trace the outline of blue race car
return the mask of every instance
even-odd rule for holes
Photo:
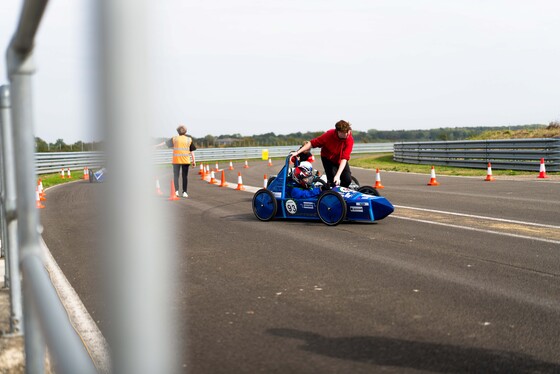
[[[324,223],[331,226],[338,225],[342,220],[372,222],[383,219],[394,211],[394,207],[386,198],[379,196],[377,190],[369,186],[358,187],[358,190],[336,186],[331,189],[319,178],[315,178],[315,182],[323,184],[323,190],[320,195],[308,198],[292,198],[290,185],[291,181],[290,156],[288,156],[284,166],[276,177],[270,179],[267,188],[260,189],[254,195],[252,201],[254,214],[260,221],[268,221],[274,218],[311,220],[320,220]]]

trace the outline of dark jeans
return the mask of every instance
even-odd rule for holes
[[[181,170],[182,172],[182,182],[183,192],[187,192],[188,181],[187,178],[190,164],[173,164],[173,170],[175,189],[177,191],[179,191],[179,174]]]
[[[339,164],[335,163],[324,157],[321,157],[322,162],[328,182],[332,183],[338,169]],[[347,187],[352,183],[350,167],[348,163],[347,163],[340,176],[341,181],[340,185],[343,187]]]

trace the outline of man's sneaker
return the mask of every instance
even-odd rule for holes
[[[188,196],[187,192],[183,192],[183,195],[181,195],[185,198],[188,198]]]
[[[179,191],[176,191],[175,194],[178,198],[179,195]]]

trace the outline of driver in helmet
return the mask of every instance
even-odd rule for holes
[[[296,167],[294,169],[292,173],[292,183],[287,184],[290,189],[289,194],[294,198],[309,198],[317,196],[321,193],[321,187],[314,187],[314,178],[313,168],[311,163],[307,161],[303,161]]]

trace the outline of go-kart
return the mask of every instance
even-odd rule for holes
[[[345,220],[350,221],[363,221],[372,222],[383,219],[394,211],[394,207],[386,198],[379,196],[377,190],[369,186],[357,187],[357,190],[336,186],[329,186],[323,179],[316,177],[313,182],[321,185],[322,191],[320,195],[309,198],[293,198],[290,194],[291,172],[289,155],[286,159],[285,164],[276,177],[270,180],[266,188],[262,188],[255,193],[252,200],[254,214],[260,221],[268,221],[274,218],[311,220],[320,220],[327,225],[334,226]]]

